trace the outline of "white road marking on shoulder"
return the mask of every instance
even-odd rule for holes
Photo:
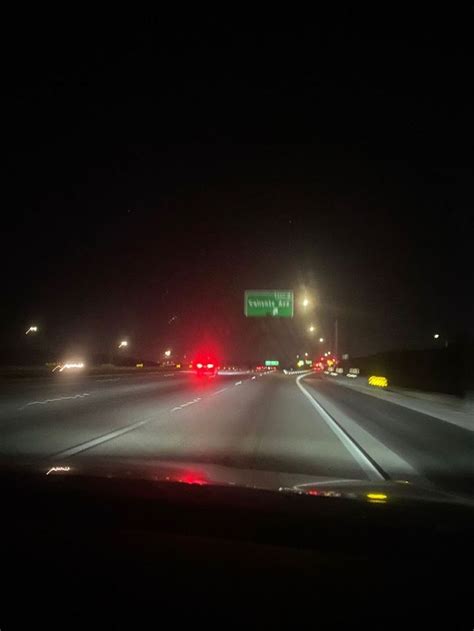
[[[307,398],[318,412],[321,417],[332,430],[368,476],[370,480],[375,481],[386,480],[386,478],[372,462],[365,453],[350,436],[339,425],[314,398],[304,387],[300,382],[309,373],[305,373],[296,378],[296,383],[300,390]]]
[[[85,397],[90,396],[90,393],[83,393],[75,395],[71,396],[61,397],[41,401],[34,401],[30,402],[23,406],[17,409],[23,410],[30,406],[37,405],[45,405],[51,403],[63,401],[70,400],[80,399]]]
[[[237,386],[242,384],[242,381],[238,381],[237,383],[236,381],[234,385]]]

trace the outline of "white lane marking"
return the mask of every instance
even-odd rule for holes
[[[175,373],[168,373],[161,376],[165,377],[173,377],[177,374]]]
[[[255,374],[254,376],[251,377],[252,380],[255,380],[256,378]]]
[[[319,414],[340,440],[368,476],[370,480],[375,481],[385,480],[386,479],[361,449],[353,440],[337,423],[305,388],[300,382],[309,373],[305,373],[296,378],[296,383],[300,390],[308,399]]]
[[[237,383],[236,381],[234,385],[237,386],[242,384],[242,381],[238,381]]]
[[[154,420],[157,420],[158,416],[154,415],[120,429],[113,431],[86,442],[80,444],[58,453],[52,456],[53,460],[61,459],[63,458],[72,456],[97,446],[105,442],[107,442],[141,427]],[[176,411],[200,401],[202,397],[198,397],[190,401],[185,403],[170,410],[171,412]]]
[[[30,402],[23,406],[17,409],[23,410],[30,406],[37,405],[45,405],[51,403],[68,400],[73,400],[83,398],[91,395],[89,393],[84,393],[71,396],[61,397],[49,399],[42,401],[34,401]]]
[[[87,450],[132,431],[140,427],[157,418],[156,415],[145,419],[136,423],[103,435],[89,441],[80,444],[56,454],[51,458],[54,460],[65,458]]]
[[[99,382],[115,382],[121,380],[121,377],[118,377],[114,378],[109,378],[97,379],[94,381]]]

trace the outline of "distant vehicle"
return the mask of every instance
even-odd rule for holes
[[[194,363],[194,369],[197,376],[216,376],[218,368],[217,361],[212,357],[207,356],[198,358]]]

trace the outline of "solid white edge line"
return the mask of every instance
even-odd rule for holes
[[[378,481],[386,479],[367,457],[366,455],[350,437],[346,432],[342,430],[336,422],[317,401],[305,388],[300,382],[309,373],[305,373],[296,378],[296,383],[300,390],[304,394],[326,423],[336,435],[368,476],[371,481]]]

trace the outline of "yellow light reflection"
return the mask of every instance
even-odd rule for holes
[[[385,502],[388,498],[387,494],[381,493],[367,493],[367,497],[370,501],[379,502]]]

